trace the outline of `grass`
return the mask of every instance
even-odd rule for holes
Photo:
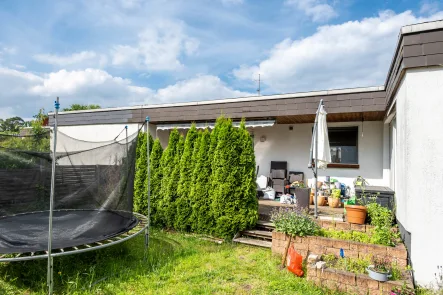
[[[210,242],[201,240],[196,236],[156,231],[152,234],[150,247],[147,254],[147,260],[143,259],[144,250],[143,235],[122,244],[97,251],[54,259],[55,286],[55,294],[307,294],[335,294],[316,287],[305,279],[296,277],[286,270],[280,270],[279,266],[281,258],[272,255],[271,250],[228,243],[220,245]],[[0,294],[46,294],[46,260],[9,263],[0,264]]]

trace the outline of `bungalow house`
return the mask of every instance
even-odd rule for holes
[[[443,126],[443,111],[439,108],[443,99],[443,21],[409,25],[401,28],[395,53],[384,86],[260,96],[170,104],[148,105],[60,113],[58,123],[62,132],[78,139],[102,141],[113,139],[126,124],[132,134],[145,120],[146,115],[150,117],[150,132],[166,146],[170,129],[177,127],[184,132],[194,121],[201,127],[211,125],[221,113],[235,120],[246,119],[254,139],[256,159],[260,174],[268,175],[271,161],[288,161],[288,170],[303,171],[306,178],[313,179],[313,173],[307,168],[313,123],[318,104],[323,99],[327,115],[333,163],[327,169],[319,173],[320,177],[329,175],[351,186],[355,177],[362,176],[372,185],[388,186],[396,192],[396,215],[402,235],[407,246],[416,281],[421,284],[428,284],[433,280],[437,265],[443,265],[443,235],[441,229],[443,222],[443,203],[440,195],[443,184]]]

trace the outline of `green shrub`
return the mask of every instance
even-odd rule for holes
[[[374,228],[371,234],[372,235],[371,240],[372,243],[377,244],[389,246],[395,246],[397,241],[400,235],[392,230],[392,225],[394,220],[394,216],[391,210],[378,204],[374,202],[367,205],[368,215]]]
[[[180,138],[179,132],[175,128],[170,134],[168,144],[162,155],[161,162],[162,171],[161,190],[160,189],[161,200],[158,207],[160,210],[156,213],[161,221],[161,223],[167,226],[172,227],[174,218],[175,211],[172,203],[176,195],[176,184],[177,180],[172,179],[174,170],[176,166],[175,163],[176,154],[178,149],[177,148]]]
[[[163,148],[162,147],[159,139],[156,139],[153,144],[152,151],[150,155],[150,168],[151,180],[150,184],[151,190],[151,216],[152,224],[157,225],[162,225],[161,218],[158,213],[160,209],[159,204],[162,197],[160,193],[161,189],[161,184],[163,173],[161,164],[161,160],[163,152]],[[148,180],[146,177],[145,181],[147,182]]]
[[[238,232],[254,225],[258,218],[257,207],[258,209],[257,200],[253,200],[256,194],[255,189],[255,183],[251,183],[251,179],[255,179],[255,159],[253,153],[253,147],[251,138],[243,123],[239,129],[234,128],[230,119],[223,119],[220,124],[218,135],[217,143],[212,164],[212,184],[213,190],[211,211],[215,219],[215,235],[225,238],[231,238]]]
[[[274,223],[276,231],[285,233],[286,234],[294,236],[307,236],[318,235],[320,231],[320,227],[314,220],[310,218],[307,212],[301,211],[295,208],[285,208],[281,207],[275,210],[271,214],[271,221]]]
[[[339,231],[332,229],[322,229],[319,233],[320,236],[337,239],[353,241],[364,243],[371,243],[371,236],[364,232],[354,231]]]
[[[147,177],[147,138],[146,133],[141,132],[138,137],[137,143],[136,154],[135,181],[134,179],[134,211],[142,214],[147,215],[147,202],[146,193],[147,189],[145,181]]]
[[[190,220],[189,220],[192,210],[190,199],[190,190],[193,184],[192,180],[195,163],[195,158],[193,158],[194,146],[198,137],[198,133],[195,124],[193,124],[187,133],[184,145],[183,154],[181,157],[179,164],[179,172],[180,172],[177,190],[177,196],[176,205],[177,211],[174,225],[175,229],[182,231],[188,231],[190,228]]]

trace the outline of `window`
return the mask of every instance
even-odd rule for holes
[[[331,154],[331,162],[335,164],[358,164],[358,146],[357,142],[358,136],[358,127],[334,127],[332,128],[328,128],[328,132]]]

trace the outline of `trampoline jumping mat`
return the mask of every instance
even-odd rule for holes
[[[128,231],[137,225],[138,221],[131,213],[99,210],[60,210],[53,212],[53,238],[52,243],[53,249],[67,248],[95,242],[111,238]],[[0,219],[0,253],[4,254],[13,253],[22,253],[43,251],[47,250],[48,242],[49,212],[45,211],[2,217]]]

